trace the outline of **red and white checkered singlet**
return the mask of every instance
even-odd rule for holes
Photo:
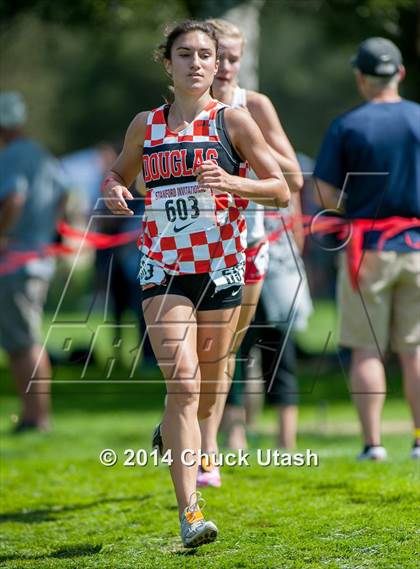
[[[214,193],[209,187],[199,187],[193,172],[203,160],[213,160],[231,175],[246,176],[247,168],[232,146],[224,125],[224,111],[227,106],[213,99],[194,120],[182,131],[175,133],[168,128],[167,119],[170,105],[164,105],[150,112],[148,116],[143,158],[143,175],[147,190],[142,232],[139,242],[140,249],[147,257],[172,274],[211,273],[218,270],[233,267],[244,262],[244,250],[246,246],[246,224],[241,211],[248,206],[248,200],[226,193]]]

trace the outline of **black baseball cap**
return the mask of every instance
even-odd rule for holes
[[[394,43],[387,39],[379,37],[373,37],[366,40],[360,44],[357,54],[351,60],[352,65],[358,69],[363,74],[381,77],[390,77],[396,74],[402,62],[401,52]]]

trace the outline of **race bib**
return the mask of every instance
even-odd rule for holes
[[[240,262],[239,264],[233,267],[220,269],[212,272],[210,276],[216,287],[215,291],[217,292],[235,285],[239,285],[244,284],[245,262]]]
[[[175,236],[181,233],[189,233],[207,230],[218,225],[221,221],[216,214],[215,201],[211,189],[199,186],[196,182],[171,186],[150,189],[151,203],[146,210],[147,220],[156,222],[160,236]]]
[[[147,256],[143,256],[140,261],[138,277],[137,277],[142,287],[148,285],[148,284],[159,285],[165,282],[166,278],[166,274],[164,270],[157,264],[151,260]]]
[[[269,262],[269,243],[270,242],[266,241],[259,247],[258,251],[253,260],[255,266],[259,274],[263,275],[267,273]]]

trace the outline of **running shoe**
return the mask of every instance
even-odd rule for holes
[[[210,521],[205,521],[203,514],[201,510],[204,506],[205,502],[201,497],[201,492],[193,492],[190,497],[189,505],[185,509],[181,518],[181,526],[180,533],[184,546],[188,548],[197,547],[216,540],[218,532],[216,525]],[[201,502],[201,509],[199,503]]]
[[[29,432],[33,432],[46,433],[51,429],[46,425],[41,425],[35,422],[27,421],[23,420],[15,425],[12,430],[11,433],[17,435]]]
[[[197,479],[197,487],[221,487],[221,481],[220,468],[212,464],[211,457],[207,457],[203,456],[201,462],[202,463],[198,466]]]
[[[387,460],[387,452],[385,448],[381,446],[366,445],[361,453],[356,458],[361,461],[367,460],[378,461],[383,461]]]
[[[415,441],[410,455],[412,459],[416,459],[414,460],[420,459],[420,444],[417,443],[417,441]]]
[[[159,454],[162,458],[163,452],[163,442],[161,432],[161,423],[159,423],[155,428],[152,437],[152,448],[158,448]]]

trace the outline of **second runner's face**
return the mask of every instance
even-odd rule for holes
[[[219,57],[220,61],[218,71],[215,78],[215,87],[222,89],[235,83],[239,72],[242,52],[242,43],[239,38],[233,39],[224,38],[219,40]]]
[[[171,51],[171,60],[165,60],[165,67],[167,71],[172,77],[174,87],[183,91],[192,92],[204,92],[209,89],[213,82],[218,66],[218,62],[216,59],[216,47],[214,41],[205,33],[198,31],[194,31],[182,35],[177,38],[174,43]]]

